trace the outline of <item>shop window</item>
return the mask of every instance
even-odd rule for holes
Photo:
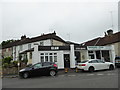
[[[88,51],[88,53],[93,53],[93,51]]]
[[[41,62],[44,62],[44,56],[41,56]]]
[[[41,53],[41,55],[44,55],[44,53]]]
[[[57,55],[57,53],[54,53],[54,55]]]
[[[100,51],[95,51],[96,55],[96,59],[101,59],[101,55]]]
[[[57,53],[41,53],[40,56],[41,62],[57,62]]]
[[[49,55],[54,55],[51,53],[49,53]]]
[[[89,59],[95,59],[95,58],[94,54],[90,54],[92,55],[89,55]]]
[[[48,56],[45,56],[45,62],[48,62]]]
[[[110,58],[109,51],[108,50],[104,50],[103,52],[102,50],[102,57],[103,57],[105,61],[110,62]]]
[[[50,62],[53,62],[53,56],[50,56]]]
[[[45,55],[48,55],[48,53],[45,53]]]
[[[54,62],[57,62],[57,56],[54,56]]]

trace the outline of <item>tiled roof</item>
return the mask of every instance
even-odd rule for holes
[[[85,46],[102,46],[114,43],[119,42],[120,42],[120,32],[118,32],[111,35],[108,35],[104,37],[99,37],[89,41],[85,42],[84,43]]]
[[[4,46],[2,46],[2,49],[9,48],[16,45],[19,41],[20,43],[20,40],[19,40],[12,42]]]
[[[26,38],[19,40],[18,40],[14,42],[12,42],[2,47],[3,49],[6,48],[10,48],[10,47],[24,44],[29,43],[35,42],[43,40],[52,39],[60,41],[64,43],[66,43],[63,39],[56,35],[55,31],[54,33],[44,34],[40,36],[31,38]]]

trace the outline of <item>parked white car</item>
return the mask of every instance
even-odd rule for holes
[[[76,71],[80,69],[80,70],[84,71],[88,71],[92,72],[96,70],[101,70],[108,69],[113,70],[115,67],[113,63],[109,62],[104,62],[103,60],[97,59],[88,59],[90,60],[85,60],[79,63],[78,64],[76,67]]]

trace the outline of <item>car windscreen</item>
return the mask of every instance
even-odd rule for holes
[[[81,61],[80,63],[85,63],[89,61],[87,60],[83,60],[85,61]]]

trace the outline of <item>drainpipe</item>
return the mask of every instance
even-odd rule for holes
[[[74,44],[71,44],[70,47],[70,68],[75,68],[75,57],[74,48]]]

